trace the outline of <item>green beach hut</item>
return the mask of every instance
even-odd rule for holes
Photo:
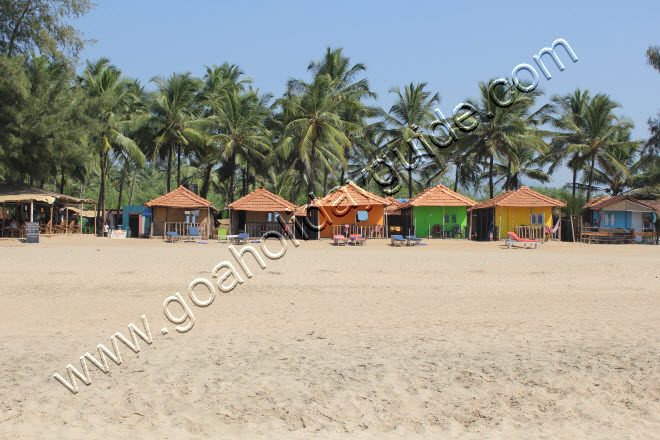
[[[459,194],[443,185],[437,185],[424,191],[408,200],[401,209],[406,221],[406,236],[410,232],[419,237],[426,237],[461,238],[468,237],[467,231],[468,221],[467,209],[478,204],[469,198]]]

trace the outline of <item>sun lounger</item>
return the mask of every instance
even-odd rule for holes
[[[195,240],[198,241],[201,239],[199,228],[200,227],[189,227],[188,230],[188,239],[191,241]]]
[[[237,237],[234,238],[234,244],[247,244],[247,241],[249,237],[249,233],[244,233],[239,233]]]
[[[166,233],[167,237],[169,240],[169,242],[173,242],[172,243],[176,241],[181,240],[182,237],[183,236],[174,231],[170,231]]]
[[[391,238],[391,244],[394,246],[398,246],[402,245],[406,243],[406,239],[401,235],[392,235]]]
[[[335,245],[339,246],[340,245],[344,245],[348,243],[348,239],[343,235],[334,235],[333,238]]]
[[[509,236],[505,243],[506,243],[509,250],[513,244],[522,244],[524,249],[528,245],[537,249],[539,244],[542,244],[542,241],[533,240],[527,239],[522,239],[518,237],[516,233],[512,232],[506,232]]]
[[[359,234],[351,234],[350,237],[350,242],[355,245],[365,245],[366,243],[366,239]]]
[[[406,236],[407,244],[407,245],[412,246],[417,245],[421,243],[422,239],[417,237],[413,235],[408,235],[410,236]]]

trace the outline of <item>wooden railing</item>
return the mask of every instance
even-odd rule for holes
[[[556,240],[558,240],[560,232],[559,228],[553,233],[543,229],[547,227],[543,225],[536,225],[532,226],[515,226],[514,229],[515,232],[520,238],[529,239],[541,240],[545,238]]]
[[[384,226],[380,225],[358,225],[355,224],[351,225],[333,225],[333,235],[343,235],[348,238],[352,234],[360,234],[361,237],[368,238],[385,238],[385,230]]]
[[[163,235],[166,236],[168,232],[175,232],[180,235],[185,236],[189,236],[189,227],[199,227],[200,237],[207,239],[209,238],[208,223],[197,223],[175,222],[165,222],[164,233]]]
[[[249,234],[250,237],[255,238],[262,237],[266,232],[273,231],[277,232],[284,235],[284,230],[279,222],[247,222],[244,226],[238,233],[244,232]],[[290,228],[293,228],[292,224],[284,224]]]

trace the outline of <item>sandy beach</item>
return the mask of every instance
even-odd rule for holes
[[[0,240],[0,438],[24,439],[45,438],[71,439],[120,438],[163,439],[188,438],[280,438],[655,439],[660,431],[660,295],[660,246],[548,243],[537,249],[503,249],[499,244],[427,239],[428,246],[392,249],[385,240],[370,240],[365,247],[334,247],[328,240],[289,245],[285,255],[262,270],[251,260],[252,277],[205,308],[189,304],[196,323],[190,331],[179,334],[163,313],[163,300],[179,291],[186,300],[189,282],[200,277],[212,280],[211,271],[221,261],[234,261],[226,244],[165,243],[159,240],[114,240],[79,236],[42,238],[40,244],[28,245],[15,240]],[[128,323],[142,329],[141,315],[146,315],[154,343],[140,341],[138,355],[120,343],[121,366],[110,361],[107,375],[88,362],[91,383],[74,394],[52,377],[55,372],[68,379],[66,364],[80,368],[80,358],[86,351],[98,358],[97,344],[113,347],[109,339],[116,331],[128,336]]]

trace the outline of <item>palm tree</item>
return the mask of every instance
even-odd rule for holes
[[[495,183],[503,183],[503,188],[517,190],[521,184],[522,177],[543,183],[547,183],[551,180],[550,176],[542,170],[541,166],[542,160],[534,156],[534,154],[532,150],[523,146],[515,149],[512,153],[516,159],[506,164],[502,163],[495,164],[495,173],[501,177]]]
[[[200,147],[204,146],[206,140],[203,129],[209,122],[199,117],[200,111],[198,94],[201,84],[199,80],[190,77],[189,73],[183,74],[173,74],[166,79],[160,78],[151,79],[157,84],[157,89],[150,103],[150,114],[145,116],[147,126],[155,133],[155,141],[153,147],[153,155],[154,161],[163,146],[167,146],[166,155],[167,170],[166,175],[166,191],[170,193],[170,187],[172,168],[172,158],[176,150],[177,160],[177,185],[181,184],[181,168],[182,154],[190,150],[191,145]]]
[[[100,177],[99,203],[97,210],[97,219],[102,218],[101,228],[105,227],[105,221],[106,197],[106,181],[109,163],[112,153],[123,156],[142,166],[145,159],[143,154],[133,140],[126,136],[129,125],[130,111],[133,107],[137,99],[134,88],[134,83],[122,77],[120,71],[109,63],[108,59],[102,58],[94,62],[87,61],[87,67],[81,78],[81,85],[87,92],[90,97],[95,98],[98,105],[96,109],[101,126],[100,132],[95,136],[93,143],[99,155]]]
[[[561,96],[553,94],[549,105],[545,106],[543,115],[541,119],[543,123],[547,123],[558,131],[552,136],[550,151],[544,156],[544,164],[550,163],[548,174],[553,174],[556,169],[565,162],[572,171],[572,196],[576,198],[576,193],[578,173],[584,168],[586,158],[577,150],[568,150],[567,145],[581,143],[584,134],[578,125],[579,120],[591,98],[588,90],[583,91],[576,89],[573,93]]]
[[[263,164],[271,149],[271,139],[269,131],[264,127],[264,122],[269,114],[269,105],[270,95],[259,95],[257,91],[240,92],[234,88],[228,91],[220,101],[215,116],[211,117],[213,121],[215,134],[209,138],[209,145],[213,145],[217,148],[215,158],[223,162],[223,171],[229,172],[229,182],[227,198],[229,204],[233,202],[235,182],[235,172],[237,168],[237,159],[243,166],[243,196],[248,192],[250,173],[250,165],[256,170]]]
[[[391,140],[389,144],[391,151],[397,152],[400,159],[403,152],[407,152],[408,157],[404,165],[408,173],[408,185],[409,199],[413,193],[413,179],[412,172],[414,168],[412,163],[414,152],[411,144],[416,140],[422,143],[429,152],[427,135],[422,134],[420,128],[428,128],[434,120],[432,107],[440,102],[440,98],[437,93],[433,94],[426,90],[427,83],[420,83],[416,84],[411,82],[409,85],[405,86],[403,92],[399,87],[391,89],[390,93],[396,94],[396,100],[388,112],[381,109],[376,111],[376,115],[382,119],[386,127],[386,131]]]
[[[204,78],[204,84],[201,94],[201,100],[206,108],[205,116],[213,118],[219,113],[222,106],[227,103],[226,97],[228,93],[237,92],[244,92],[245,86],[252,83],[251,79],[243,76],[244,72],[237,66],[224,63],[220,66],[207,66]],[[196,151],[199,160],[199,164],[204,171],[201,186],[200,195],[205,198],[210,187],[211,174],[214,168],[218,163],[218,157],[215,145],[207,144],[206,148],[201,148]],[[217,125],[214,130],[212,128],[211,135],[219,134]],[[220,172],[223,174],[228,170],[226,168]],[[232,168],[231,172],[235,173],[235,168]],[[231,186],[233,190],[233,181]],[[233,194],[231,198],[233,202]]]
[[[538,124],[537,117],[539,112],[532,112],[537,97],[542,93],[538,91],[523,93],[516,88],[508,92],[501,86],[491,90],[487,83],[481,82],[479,86],[481,94],[479,102],[470,99],[466,101],[477,109],[474,116],[477,128],[461,136],[464,145],[471,145],[468,150],[475,155],[476,160],[487,165],[488,183],[490,198],[494,196],[495,159],[500,159],[506,161],[506,174],[505,189],[510,189],[512,170],[520,164],[515,152],[523,148],[528,148],[534,151],[544,153],[549,147],[543,139],[548,133],[536,128]],[[507,93],[512,93],[512,104],[508,106],[498,105],[510,98]]]
[[[300,80],[290,80],[288,95],[278,101],[277,105],[291,118],[286,123],[278,148],[285,155],[295,150],[299,159],[307,170],[307,196],[310,203],[315,189],[317,160],[328,169],[332,168],[331,160],[346,168],[345,151],[351,147],[351,142],[345,133],[358,129],[356,125],[341,118],[342,107],[349,105],[359,105],[358,97],[366,92],[359,90],[361,86],[340,88],[339,81],[325,74],[315,76],[311,84]]]
[[[640,171],[647,162],[639,157],[640,145],[630,141],[631,133],[627,127],[618,132],[618,141],[623,142],[624,144],[611,150],[609,155],[604,155],[597,158],[597,167],[593,171],[593,182],[606,188],[605,191],[614,196],[624,193],[629,188],[633,188],[635,180]]]
[[[618,119],[613,110],[620,106],[604,94],[597,94],[588,102],[583,111],[576,119],[575,123],[576,129],[581,130],[582,134],[577,142],[567,144],[567,148],[570,153],[577,152],[588,159],[588,179],[586,200],[589,202],[591,195],[594,170],[597,160],[609,161],[613,165],[625,171],[624,166],[619,163],[613,153],[617,148],[627,148],[636,144],[629,141],[621,141],[620,135],[622,130],[635,127],[632,122],[624,118]]]

